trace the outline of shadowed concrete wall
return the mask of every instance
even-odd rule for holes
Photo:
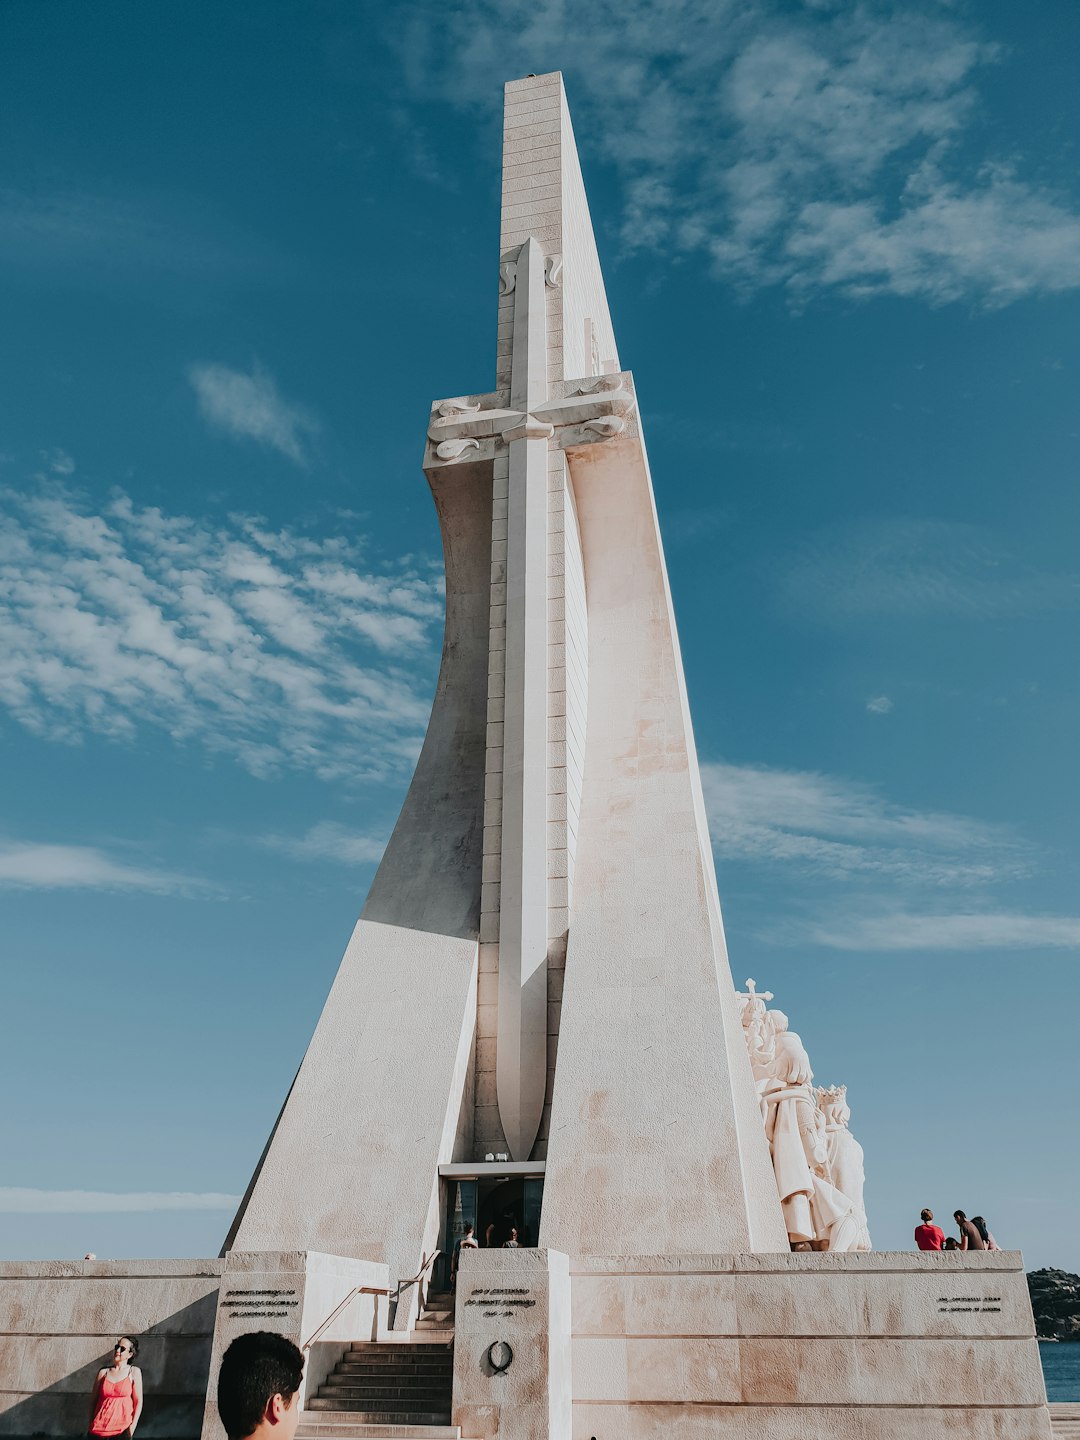
[[[0,1436],[74,1436],[87,1433],[91,1389],[98,1369],[112,1362],[112,1344],[121,1332],[138,1337],[140,1348],[137,1362],[144,1377],[145,1407],[138,1434],[150,1440],[185,1440],[200,1434],[223,1261],[217,1259],[90,1262],[0,1262]]]
[[[471,1144],[471,1125],[462,1124],[475,1027],[477,944],[480,905],[488,648],[492,484],[490,464],[459,465],[431,479],[445,553],[447,606],[441,670],[425,743],[402,811],[300,1070],[225,1246],[248,1251],[306,1248],[387,1263],[393,1283],[414,1274],[439,1235],[437,1167]]]
[[[540,1244],[575,1255],[789,1249],[753,1088],[727,960],[679,649],[647,465],[636,419],[616,441],[568,451],[585,561],[590,655],[589,708],[575,886],[553,1094]]]

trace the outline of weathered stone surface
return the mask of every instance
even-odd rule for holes
[[[200,1433],[222,1264],[222,1260],[186,1261],[0,1262],[0,1436],[68,1436],[86,1431],[90,1393],[97,1370],[112,1360],[112,1343],[119,1333],[134,1333],[140,1340],[138,1363],[143,1372],[146,1395],[145,1413],[138,1432],[149,1440],[185,1440]]]
[[[568,1440],[571,1424],[570,1333],[570,1283],[567,1257],[547,1250],[478,1250],[463,1253],[458,1283],[455,1322],[453,1423],[474,1440]],[[496,1371],[508,1359],[502,1374]]]
[[[870,1253],[583,1258],[572,1261],[574,1435],[606,1440],[654,1435],[760,1437],[929,1437],[948,1434],[1049,1440],[1049,1419],[1020,1256],[1017,1252],[942,1255]]]

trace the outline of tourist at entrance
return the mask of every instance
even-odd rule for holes
[[[249,1436],[259,1440],[293,1440],[299,1422],[300,1408],[298,1395],[303,1373],[304,1358],[297,1346],[280,1334],[261,1330],[241,1335],[230,1344],[223,1357],[218,1377],[217,1402],[220,1418],[230,1440],[245,1440]]]
[[[921,1212],[921,1223],[915,1228],[914,1236],[918,1249],[922,1251],[938,1251],[942,1249],[945,1241],[944,1231],[933,1223],[933,1211],[925,1207]]]
[[[518,1230],[515,1228],[511,1228],[510,1235],[508,1239],[504,1243],[503,1248],[508,1248],[512,1249],[521,1248],[518,1237]]]
[[[470,1222],[466,1224],[464,1233],[457,1241],[454,1246],[451,1263],[450,1284],[453,1289],[456,1285],[457,1272],[460,1262],[460,1253],[463,1248],[479,1248],[478,1242],[475,1236],[475,1226]]]
[[[987,1246],[977,1226],[967,1218],[965,1212],[959,1210],[953,1213],[959,1230],[960,1249],[965,1251],[970,1250],[985,1250]]]
[[[1000,1248],[989,1230],[984,1218],[980,1216],[973,1216],[971,1222],[978,1230],[984,1242],[985,1246],[988,1250],[997,1250]]]
[[[121,1436],[133,1437],[143,1406],[143,1387],[141,1370],[133,1363],[139,1347],[135,1337],[121,1336],[113,1348],[113,1359],[111,1365],[98,1370],[91,1396],[89,1435],[111,1440]]]

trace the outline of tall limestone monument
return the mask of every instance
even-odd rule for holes
[[[248,1251],[298,1245],[383,1260],[404,1277],[441,1241],[440,1167],[505,1154],[504,1172],[544,1174],[539,1243],[578,1255],[779,1251],[787,1246],[727,959],[680,654],[633,375],[621,370],[561,78],[556,74],[517,81],[506,88],[503,187],[495,389],[438,400],[432,408],[424,464],[443,530],[447,613],[441,672],[427,736],[408,796],[310,1046],[231,1234],[228,1245]]]
[[[423,461],[441,525],[446,565],[446,625],[441,669],[427,737],[404,806],[316,1030],[219,1257],[206,1260],[0,1263],[0,1437],[72,1435],[84,1426],[87,1389],[116,1333],[138,1334],[148,1399],[140,1440],[223,1440],[213,1389],[222,1350],[243,1330],[278,1329],[305,1348],[300,1440],[426,1436],[460,1440],[888,1440],[1049,1440],[1050,1426],[1021,1254],[872,1253],[861,1205],[862,1161],[841,1087],[815,1090],[803,1043],[752,982],[737,996],[729,972],[685,685],[634,380],[619,362],[561,77],[550,73],[506,86],[501,233],[494,388],[435,401]]]

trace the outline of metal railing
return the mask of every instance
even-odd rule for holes
[[[424,1256],[420,1269],[414,1277],[400,1282],[394,1289],[364,1285],[354,1287],[330,1313],[301,1347],[305,1353],[310,1347],[345,1309],[357,1295],[370,1295],[398,1299],[405,1290],[421,1282],[425,1274],[442,1252],[438,1248],[428,1256]],[[378,1297],[375,1301],[375,1325],[372,1330],[377,1329]]]

